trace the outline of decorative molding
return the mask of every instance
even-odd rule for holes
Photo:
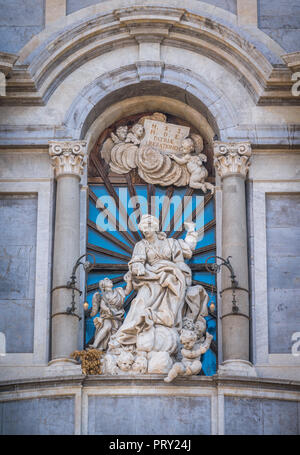
[[[182,9],[161,7],[139,6],[120,9],[108,14],[99,14],[92,18],[87,18],[62,30],[45,40],[39,48],[25,52],[18,60],[18,64],[13,66],[8,85],[7,95],[2,102],[6,105],[45,105],[55,89],[71,73],[89,60],[115,49],[147,41],[183,48],[203,55],[223,65],[242,82],[257,105],[299,105],[300,99],[291,94],[292,83],[290,69],[282,64],[280,56],[276,55],[261,42],[254,38],[240,28],[232,25],[230,28],[218,18],[209,19]],[[280,71],[276,71],[279,64]]]
[[[49,152],[51,159],[52,164],[55,170],[55,177],[57,178],[62,175],[70,174],[75,175],[80,177],[83,173],[84,166],[86,163],[86,141],[49,141]]]
[[[252,153],[251,146],[250,142],[227,143],[219,141],[214,141],[214,164],[221,178],[225,177],[232,174],[239,174],[244,177],[246,177],[250,164],[249,158],[250,158]]]
[[[18,56],[14,54],[4,53],[6,52],[0,52],[0,71],[4,73],[5,75],[9,74],[18,58]]]
[[[293,52],[295,53],[290,53],[282,55],[282,58],[286,64],[288,68],[290,68],[292,72],[299,71],[300,69],[300,52]]]

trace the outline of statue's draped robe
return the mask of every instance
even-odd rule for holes
[[[186,289],[191,283],[191,271],[183,259],[192,257],[192,251],[189,245],[183,240],[169,239],[159,234],[163,237],[158,246],[154,246],[144,239],[137,243],[134,249],[131,261],[129,263],[130,271],[134,264],[141,263],[145,266],[145,275],[141,276],[133,276],[133,287],[137,292],[136,298],[132,301],[130,310],[123,324],[118,331],[114,338],[119,344],[123,345],[136,344],[137,337],[156,327],[162,326],[175,329],[180,330],[182,326],[182,312]]]
[[[102,330],[105,321],[108,320],[110,324],[110,331],[106,335],[101,341],[97,348],[105,350],[107,347],[110,338],[112,334],[116,332],[121,325],[123,321],[124,313],[124,309],[122,308],[125,298],[125,293],[122,288],[118,287],[109,293],[111,294],[109,299],[105,299],[99,292],[95,293],[93,297],[92,308],[91,316],[94,316],[100,308],[100,316],[94,319],[94,323],[96,330],[95,335],[95,339],[100,331]]]

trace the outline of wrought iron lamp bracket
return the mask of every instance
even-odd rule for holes
[[[205,264],[206,269],[208,272],[216,274],[220,272],[222,266],[224,266],[228,269],[230,273],[231,283],[231,288],[227,288],[232,290],[232,312],[234,313],[238,313],[239,311],[238,305],[237,305],[235,292],[238,287],[238,282],[231,263],[230,262],[230,258],[232,258],[232,256],[228,256],[227,259],[217,256],[211,256],[206,259]],[[215,259],[215,263],[210,263],[208,262],[211,258]],[[218,264],[217,262],[218,259],[222,262]]]
[[[75,299],[76,283],[77,281],[76,276],[76,272],[79,266],[82,265],[85,271],[88,272],[93,268],[96,262],[95,256],[91,253],[86,253],[84,254],[78,258],[72,270],[72,273],[69,280],[66,285],[66,288],[71,289],[72,289],[72,295],[71,306],[67,307],[66,312],[66,313],[74,315],[75,313],[76,308]],[[85,257],[87,258],[91,256],[93,260],[93,262],[88,261],[82,262],[81,259]],[[80,295],[82,295],[82,291],[79,291]]]

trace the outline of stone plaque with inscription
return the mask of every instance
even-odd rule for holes
[[[162,153],[167,154],[176,154],[180,153],[180,147],[183,139],[189,135],[190,129],[189,127],[167,123],[162,122],[153,120],[146,119],[144,123],[145,135],[142,141],[142,145],[148,145],[158,150]]]

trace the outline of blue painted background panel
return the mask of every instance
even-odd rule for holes
[[[126,233],[130,236],[131,242],[125,240],[124,233],[119,232],[110,224],[110,228],[107,232],[119,241],[117,246],[112,239],[104,237],[102,233],[89,226],[88,231],[88,244],[95,245],[108,251],[129,257],[119,258],[91,250],[95,256],[97,263],[106,264],[107,270],[94,270],[89,273],[87,283],[88,288],[87,301],[91,307],[93,294],[98,291],[98,282],[106,277],[115,281],[114,287],[125,287],[126,283],[122,279],[126,271],[124,267],[132,257],[128,249],[132,251],[136,240],[128,228]],[[191,216],[193,211],[197,209],[196,229],[201,231],[204,225],[213,221],[215,217],[214,212],[214,198],[209,199],[205,204],[204,194],[199,190],[195,190],[185,206],[185,211],[177,220],[177,214],[182,204],[183,198],[189,194],[189,189],[183,188],[176,188],[170,201],[166,212],[168,215],[163,223],[163,231],[170,231],[168,237],[185,238],[186,231],[181,232],[184,221]],[[211,250],[193,255],[192,259],[185,262],[192,265],[204,264],[206,259],[215,254],[215,227],[213,223],[204,233],[198,242],[196,249],[203,247],[211,246]],[[207,291],[210,297],[209,307],[213,302],[216,308],[215,282],[215,276],[207,271],[193,271],[194,284],[202,283],[207,285]],[[129,205],[130,194],[126,187],[122,186],[118,187],[113,187],[124,209],[124,213],[128,213],[133,222],[133,226],[137,228],[136,213],[134,214],[135,207]],[[126,226],[126,216],[122,217],[116,208],[114,200],[110,198],[104,185],[90,185],[90,188],[98,198],[106,197],[110,208],[117,220],[121,222],[122,227]],[[202,358],[202,374],[211,375],[216,372],[216,354],[210,349]],[[148,213],[147,185],[136,185],[135,190],[139,200],[141,214]],[[163,198],[168,190],[157,186],[154,191],[155,197],[159,197],[160,201],[155,200],[155,204],[151,204],[153,212],[158,219],[163,206]],[[89,199],[89,220],[99,225],[99,201],[96,205],[95,200]],[[86,343],[90,343],[95,331],[93,321],[94,317],[86,320]],[[213,334],[214,341],[216,341],[216,319],[210,314],[206,319],[209,333]],[[134,294],[133,292],[125,299],[125,308],[127,313]],[[121,270],[109,270],[110,263],[113,267],[118,264],[124,268]],[[174,214],[175,220],[173,227],[171,221]],[[141,232],[137,230],[139,238],[143,237]]]

